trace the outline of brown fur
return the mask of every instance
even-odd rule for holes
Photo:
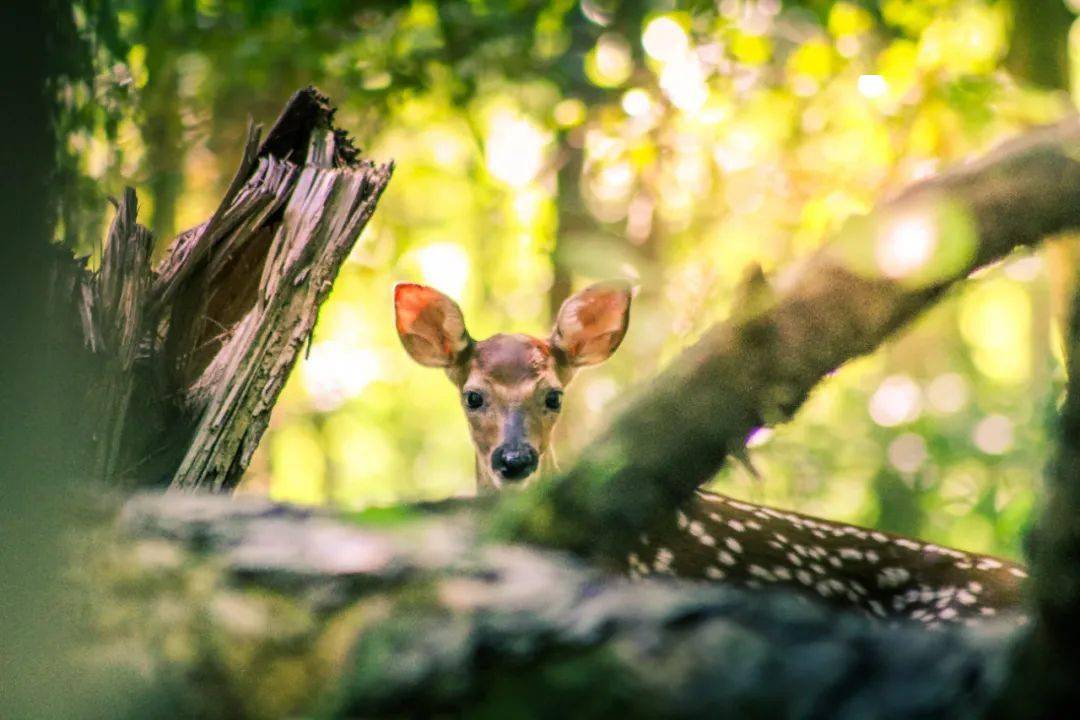
[[[522,334],[499,334],[475,343],[468,335],[459,307],[451,299],[433,289],[411,283],[395,287],[396,326],[405,350],[420,364],[444,368],[461,396],[476,453],[477,486],[483,493],[501,488],[504,484],[492,467],[492,454],[502,444],[508,443],[508,431],[513,426],[516,442],[524,441],[539,453],[541,470],[554,468],[549,438],[560,413],[547,407],[546,400],[550,391],[562,391],[580,366],[601,362],[616,350],[626,331],[630,304],[630,287],[621,281],[596,284],[573,296],[563,305],[549,341]],[[464,399],[469,392],[479,392],[485,400],[481,408],[466,408]]]

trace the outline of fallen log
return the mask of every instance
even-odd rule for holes
[[[596,571],[569,555],[535,548],[484,543],[477,526],[482,515],[469,503],[390,511],[349,519],[257,499],[174,495],[137,497],[127,504],[117,530],[103,538],[87,564],[96,594],[98,624],[84,655],[92,670],[127,683],[115,688],[113,717],[124,717],[125,700],[145,717],[165,707],[171,715],[209,718],[458,716],[692,718],[849,718],[978,717],[993,701],[1004,677],[1012,625],[932,631],[909,625],[889,626],[780,593],[755,593],[685,581],[634,581]]]

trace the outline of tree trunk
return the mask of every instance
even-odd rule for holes
[[[96,477],[106,481],[222,491],[236,486],[268,422],[270,411],[303,345],[309,340],[321,305],[339,269],[371,215],[393,169],[361,159],[346,134],[332,126],[333,110],[326,98],[310,87],[294,95],[261,146],[259,127],[250,128],[239,168],[217,211],[207,222],[178,236],[156,271],[150,269],[151,234],[136,223],[136,198],[130,189],[119,203],[99,271],[90,273],[66,257],[59,265],[62,293],[72,300],[58,311],[76,315],[80,338],[95,364],[88,378],[84,430],[92,441],[85,449],[83,467],[94,467]]]

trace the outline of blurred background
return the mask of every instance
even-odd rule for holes
[[[472,493],[472,452],[457,395],[440,372],[413,365],[400,346],[392,323],[391,286],[401,280],[431,284],[459,300],[475,338],[507,330],[546,335],[554,312],[569,292],[598,279],[627,276],[639,285],[628,337],[613,361],[580,374],[568,394],[556,446],[565,465],[619,405],[710,325],[730,314],[732,290],[751,262],[773,272],[811,252],[844,222],[900,188],[1034,124],[1072,112],[1080,39],[1071,6],[1061,0],[710,1],[634,0],[465,0],[398,2],[267,0],[87,0],[78,6],[78,26],[94,46],[97,80],[68,87],[61,241],[94,257],[110,214],[101,187],[116,195],[132,183],[161,250],[176,233],[209,217],[236,167],[248,117],[268,125],[296,88],[315,83],[338,104],[338,124],[351,132],[371,158],[396,161],[395,176],[322,311],[310,350],[284,392],[242,491],[347,508]],[[1060,315],[1072,282],[1069,245],[1061,242],[1033,255],[1016,255],[983,272],[879,352],[845,366],[819,388],[792,423],[750,438],[761,481],[734,467],[718,475],[713,489],[748,499],[920,536],[960,547],[1016,557],[1047,455],[1049,423],[1061,389]],[[919,261],[916,242],[877,259],[884,272]]]

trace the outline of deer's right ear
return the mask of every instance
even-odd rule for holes
[[[394,287],[394,302],[397,332],[404,347],[411,357],[419,364],[430,367],[449,367],[463,360],[472,342],[466,330],[462,313],[458,305],[449,297],[430,287],[409,283],[400,283]]]

